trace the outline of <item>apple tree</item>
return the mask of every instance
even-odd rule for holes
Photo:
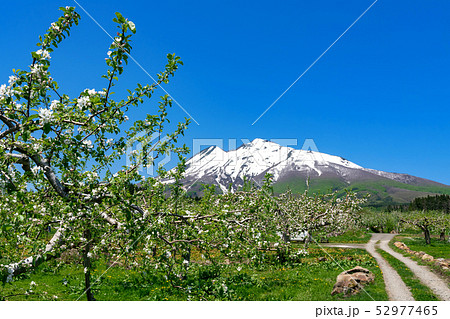
[[[133,107],[137,107],[152,97],[159,86],[167,83],[182,63],[179,57],[168,53],[165,69],[157,75],[156,83],[144,85],[138,84],[121,99],[112,99],[113,88],[124,71],[131,51],[131,37],[136,31],[135,25],[117,12],[114,20],[118,29],[117,35],[107,51],[103,88],[82,90],[77,96],[70,96],[61,91],[56,80],[51,75],[51,59],[55,49],[69,35],[73,26],[78,24],[80,16],[73,7],[64,7],[60,18],[51,25],[45,34],[39,37],[38,48],[31,53],[31,64],[23,70],[14,70],[7,84],[0,85],[0,152],[1,220],[0,259],[3,264],[0,268],[4,282],[13,280],[15,276],[68,248],[77,248],[83,257],[87,300],[95,300],[91,288],[91,257],[96,251],[110,245],[122,252],[133,252],[133,246],[145,228],[145,218],[150,213],[140,207],[142,194],[151,194],[155,198],[149,208],[157,210],[164,192],[152,177],[146,180],[137,172],[140,165],[153,165],[157,157],[172,151],[180,156],[187,152],[186,146],[177,147],[177,140],[184,132],[190,120],[186,119],[171,132],[167,132],[167,110],[172,104],[169,95],[162,96],[156,109],[144,118],[133,123],[126,131],[122,124],[128,120],[126,113]],[[118,171],[112,173],[112,166],[123,158],[130,141],[141,143],[144,147],[131,153],[131,165],[124,166]],[[160,137],[154,141],[155,134]]]

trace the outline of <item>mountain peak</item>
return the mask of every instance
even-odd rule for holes
[[[397,182],[411,185],[438,184],[432,181],[428,181],[409,175],[383,172],[362,167],[341,157],[319,152],[306,151],[280,145],[274,142],[260,138],[256,138],[250,142],[242,145],[235,150],[225,151],[217,146],[211,146],[194,155],[187,163],[184,182],[190,185],[197,184],[215,184],[225,193],[231,183],[233,191],[242,186],[245,177],[259,184],[267,173],[272,174],[274,183],[289,183],[293,181],[299,185],[300,180],[313,179],[320,179],[331,185],[350,185],[357,182],[376,181],[384,181]]]
[[[263,144],[271,141],[265,139],[259,138],[255,138],[255,139],[250,142],[250,143],[254,145],[259,144]]]

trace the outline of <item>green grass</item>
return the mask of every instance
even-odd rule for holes
[[[405,264],[389,254],[383,250],[377,248],[377,250],[382,256],[398,273],[402,279],[409,288],[413,296],[416,301],[432,301],[439,300],[427,286],[423,285],[420,281],[414,274]]]
[[[131,270],[121,267],[112,267],[94,286],[93,291],[97,300],[248,300],[373,300],[363,291],[356,295],[346,298],[341,295],[330,296],[337,276],[342,270],[339,265],[346,270],[358,265],[367,268],[375,274],[375,282],[365,287],[366,291],[376,300],[388,300],[381,272],[373,258],[364,250],[327,248],[327,252],[339,263],[337,264],[319,248],[310,248],[310,253],[302,259],[300,263],[288,265],[264,265],[252,268],[245,264],[222,265],[219,273],[207,266],[191,265],[200,271],[188,278],[186,284],[194,291],[201,292],[196,294],[175,288],[161,275],[151,270],[147,273]],[[77,300],[83,292],[83,269],[81,265],[64,264],[55,269],[56,261],[38,267],[33,273],[0,287],[0,295],[7,300],[55,300],[54,295],[59,300]],[[98,269],[93,273],[94,281],[106,269],[106,265],[98,261]],[[25,295],[33,280],[38,285],[32,288],[33,292]],[[226,285],[228,291],[223,291],[222,284]],[[319,261],[319,257],[326,257],[326,261]],[[80,300],[86,300],[83,295]]]
[[[337,179],[310,179],[309,190],[313,193],[319,193],[325,194],[335,190],[340,190],[349,185]],[[294,193],[303,193],[307,189],[306,180],[301,178],[295,178],[284,181],[278,182],[273,185],[274,192],[278,194],[285,193],[289,188]]]
[[[313,248],[310,255],[302,266],[289,268],[280,268],[272,270],[261,271],[256,274],[259,283],[255,287],[245,286],[238,290],[242,300],[325,300],[329,301],[346,300],[372,300],[370,296],[377,300],[387,300],[387,294],[386,294],[381,272],[376,264],[375,260],[364,250],[327,249],[327,251],[338,263],[337,265],[328,255],[326,261],[318,262],[316,257],[325,255],[320,248]],[[366,292],[362,291],[357,295],[345,298],[341,295],[331,296],[331,292],[335,283],[337,275],[343,271],[340,265],[346,270],[353,268],[356,264],[367,268],[373,272],[376,278],[375,283],[365,287]]]
[[[427,262],[418,257],[398,248],[394,246],[394,242],[399,241],[403,242],[408,238],[414,238],[413,235],[406,237],[404,237],[408,235],[400,235],[395,237],[390,241],[389,246],[395,251],[417,262],[418,264],[423,265],[428,267],[434,272],[438,275],[450,285],[450,271],[441,269],[441,268],[433,263]],[[420,244],[416,246],[412,245],[417,249],[410,248],[415,251],[423,251],[431,255],[435,258],[442,258],[438,255],[444,255],[448,254],[448,246],[443,249],[439,249],[436,251],[433,247],[429,248],[428,246],[425,250],[418,250],[423,248],[428,245],[423,244],[419,242]],[[435,252],[435,255],[431,254]],[[419,236],[415,238],[420,238]],[[448,243],[445,245],[449,245]]]
[[[358,229],[356,230],[350,230],[341,235],[333,237],[328,238],[329,242],[332,243],[366,243],[370,240],[371,236],[371,234],[364,230]]]
[[[437,238],[431,238],[431,244],[427,245],[424,240],[423,236],[417,235],[416,234],[410,235],[406,235],[396,236],[394,241],[400,241],[406,244],[411,250],[418,251],[422,251],[428,254],[433,256],[435,258],[441,258],[450,259],[450,243],[442,241]]]

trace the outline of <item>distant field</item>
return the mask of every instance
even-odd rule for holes
[[[329,238],[329,242],[332,243],[366,243],[370,240],[371,236],[372,235],[368,232],[364,230],[350,230],[339,236],[331,237]]]

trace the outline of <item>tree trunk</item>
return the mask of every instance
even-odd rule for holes
[[[424,236],[426,244],[431,244],[431,238],[429,229],[426,226],[424,229],[423,227]]]
[[[446,231],[444,230],[442,231],[441,231],[440,235],[440,239],[441,241],[445,241],[446,239]]]
[[[285,243],[289,243],[291,239],[289,234],[288,231],[284,231],[286,232],[283,232],[282,236],[283,240]]]
[[[306,248],[308,248],[310,244],[313,240],[312,236],[308,231],[307,233],[304,246]]]
[[[84,238],[86,239],[86,243],[85,247],[83,251],[83,262],[85,277],[85,290],[86,296],[88,301],[94,301],[97,299],[95,299],[91,289],[91,277],[90,279],[91,273],[90,274],[91,265],[91,261],[89,255],[90,248],[91,244],[91,233],[89,229],[88,229],[84,231]]]

